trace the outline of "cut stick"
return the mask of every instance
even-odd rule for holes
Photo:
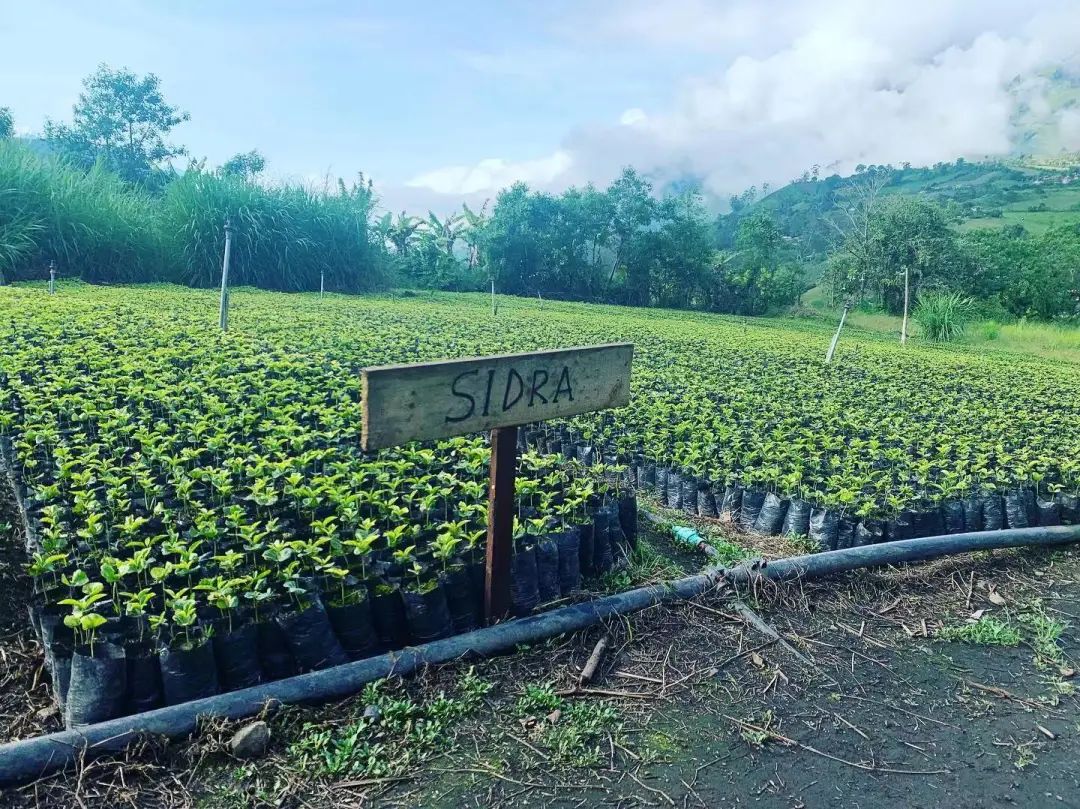
[[[578,686],[579,688],[593,681],[609,644],[608,638],[605,634],[596,644],[592,652],[585,665],[582,669],[578,679]]]

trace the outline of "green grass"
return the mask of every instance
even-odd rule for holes
[[[1080,364],[1080,327],[1032,321],[1021,321],[1004,324],[994,320],[974,320],[967,325],[963,333],[952,345],[969,347],[978,351],[999,351],[1028,355]],[[902,318],[884,312],[855,309],[849,313],[845,328],[852,328],[899,340]],[[803,318],[816,322],[822,328],[835,327],[841,313],[831,305],[823,288],[816,287],[803,294]],[[921,338],[920,326],[911,318],[908,325],[909,337],[916,340]]]
[[[377,709],[378,716],[354,716],[336,724],[313,724],[304,726],[298,739],[289,746],[288,755],[293,765],[300,769],[326,776],[354,776],[368,778],[393,777],[411,769],[438,751],[451,745],[453,727],[461,720],[477,712],[493,685],[477,677],[471,667],[462,675],[452,694],[441,693],[433,698],[419,703],[399,693],[399,689],[380,681],[365,686],[363,704]]]
[[[1014,626],[993,616],[984,615],[976,621],[953,626],[947,626],[938,631],[937,637],[943,640],[960,642],[975,645],[1018,646],[1021,640],[1020,631]]]

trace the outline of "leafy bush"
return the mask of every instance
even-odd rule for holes
[[[926,293],[920,296],[919,302],[913,314],[914,319],[920,326],[923,336],[935,342],[950,342],[961,336],[972,315],[971,301],[954,292],[948,293]]]

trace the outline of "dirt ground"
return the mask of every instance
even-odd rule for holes
[[[690,603],[654,609],[495,659],[440,666],[405,682],[390,682],[341,703],[267,713],[272,742],[265,758],[242,762],[228,753],[228,740],[242,723],[208,723],[197,736],[180,744],[149,740],[122,758],[97,760],[0,795],[2,806],[155,807],[780,807],[1080,807],[1080,722],[1075,671],[1080,651],[1080,550],[987,552],[911,567],[859,572],[827,581],[764,586],[756,592],[717,591]],[[36,645],[13,621],[4,627],[0,735],[11,739],[54,728],[56,718],[32,716],[47,702]],[[594,681],[579,688],[578,676],[600,636],[611,642]],[[740,600],[778,632],[778,639],[753,628],[737,613]]]

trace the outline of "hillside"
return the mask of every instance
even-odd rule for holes
[[[940,163],[930,167],[870,167],[867,171],[885,171],[884,195],[926,196],[945,206],[961,229],[1019,224],[1035,234],[1063,224],[1080,222],[1080,154],[1060,154],[1052,158],[1019,157],[1004,161]],[[739,221],[755,211],[766,210],[773,216],[798,258],[808,266],[822,261],[833,244],[836,233],[828,221],[852,186],[863,181],[864,172],[849,176],[805,177],[717,218],[718,239],[722,247],[732,248]]]

